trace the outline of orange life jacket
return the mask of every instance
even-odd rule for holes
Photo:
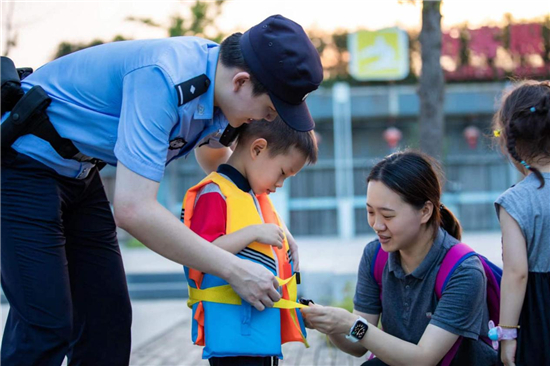
[[[247,303],[242,301],[226,282],[218,277],[185,267],[189,288],[189,304],[193,311],[192,339],[195,344],[205,346],[202,358],[240,356],[278,356],[282,358],[281,345],[287,342],[296,341],[302,342],[308,347],[305,337],[306,333],[301,313],[295,309],[303,306],[297,302],[297,285],[293,271],[288,242],[285,235],[283,249],[256,242],[251,243],[240,253],[235,254],[245,260],[251,260],[265,266],[285,284],[281,288],[282,300],[272,308],[260,312]],[[256,196],[261,212],[261,217],[250,193],[241,191],[234,183],[217,173],[212,173],[188,191],[183,202],[184,224],[190,227],[197,195],[204,186],[210,183],[216,184],[225,198],[227,210],[226,234],[230,234],[250,225],[266,223],[272,223],[282,226],[279,218],[267,194]]]

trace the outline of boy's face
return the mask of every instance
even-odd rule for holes
[[[271,99],[267,93],[255,96],[253,94],[253,87],[248,73],[240,72],[234,76],[232,83],[233,91],[227,95],[227,97],[220,106],[230,125],[235,128],[239,127],[245,123],[249,123],[256,120],[260,120],[264,119],[269,121],[273,121],[277,115],[277,113]]]
[[[269,194],[274,193],[277,189],[282,187],[286,178],[296,175],[303,167],[306,163],[306,156],[292,145],[285,154],[281,154],[274,156],[270,156],[268,148],[258,148],[254,147],[253,153],[254,155],[249,168],[247,170],[247,178],[252,188],[253,192],[257,195],[265,193]]]

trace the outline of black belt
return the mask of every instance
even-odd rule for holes
[[[11,110],[11,113],[1,125],[1,144],[3,152],[8,150],[15,141],[20,137],[27,134],[32,134],[48,142],[61,157],[78,161],[94,164],[100,169],[107,165],[103,161],[82,154],[71,140],[61,137],[50,121],[46,111],[52,100],[40,86],[35,86],[26,93],[21,89],[20,80],[32,73],[32,68],[16,69],[12,61],[6,57],[2,57],[2,114]]]
[[[39,86],[35,86],[25,94],[21,98],[16,104],[8,117],[2,124],[1,136],[2,149],[11,147],[17,138],[26,134],[32,134],[48,142],[60,156],[66,159],[72,159],[81,162],[88,162],[94,164],[100,169],[107,165],[103,161],[85,155],[79,151],[71,140],[61,137],[50,121],[46,112],[51,100],[44,90]]]

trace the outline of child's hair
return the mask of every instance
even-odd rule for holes
[[[231,35],[222,42],[220,46],[220,55],[219,57],[223,65],[229,68],[236,67],[250,74],[250,78],[253,88],[253,96],[257,96],[262,94],[267,93],[267,89],[258,81],[245,61],[243,55],[240,44],[240,39],[243,34],[238,32]]]
[[[541,183],[539,188],[544,187],[545,182],[543,177],[538,169],[529,165],[535,161],[550,161],[550,81],[541,81],[527,80],[515,84],[512,89],[503,94],[501,106],[493,118],[493,126],[503,151],[508,153],[515,161],[534,173]]]
[[[427,201],[433,202],[434,210],[428,224],[434,227],[434,238],[438,227],[442,227],[451,235],[459,240],[461,239],[462,229],[458,220],[448,208],[442,205],[440,201],[441,193],[441,184],[436,169],[441,176],[441,170],[437,162],[426,155],[419,152],[409,150],[391,154],[375,165],[371,171],[367,178],[367,184],[371,181],[377,181],[382,183],[395,192],[407,203],[419,210],[423,207]]]
[[[237,146],[241,145],[245,145],[256,138],[263,138],[267,141],[268,153],[272,157],[282,154],[286,154],[292,145],[305,156],[308,164],[315,164],[317,160],[318,150],[316,138],[313,130],[305,132],[295,130],[287,125],[280,117],[277,117],[271,122],[264,120],[251,122],[250,124],[245,124],[241,126],[237,142]]]

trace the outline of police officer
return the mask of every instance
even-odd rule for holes
[[[315,126],[304,100],[322,82],[322,66],[317,52],[300,25],[280,15],[269,17],[243,34],[233,34],[220,45],[200,38],[188,37],[120,42],[102,45],[77,52],[44,65],[22,82],[24,91],[40,84],[52,101],[46,113],[60,137],[70,140],[79,151],[80,158],[63,159],[48,141],[31,132],[18,138],[2,157],[2,255],[1,262],[2,286],[11,307],[4,333],[1,355],[3,365],[60,365],[66,354],[70,364],[125,365],[129,363],[131,309],[122,261],[116,236],[115,224],[126,230],[152,250],[171,260],[223,278],[247,301],[261,311],[280,298],[274,276],[260,265],[240,259],[208,243],[192,232],[157,201],[157,192],[166,164],[193,151],[205,172],[211,172],[230,155],[230,150],[219,142],[225,132],[255,120],[273,120],[277,114],[290,126],[301,131],[310,130]],[[97,159],[117,167],[113,217],[97,169]]]

